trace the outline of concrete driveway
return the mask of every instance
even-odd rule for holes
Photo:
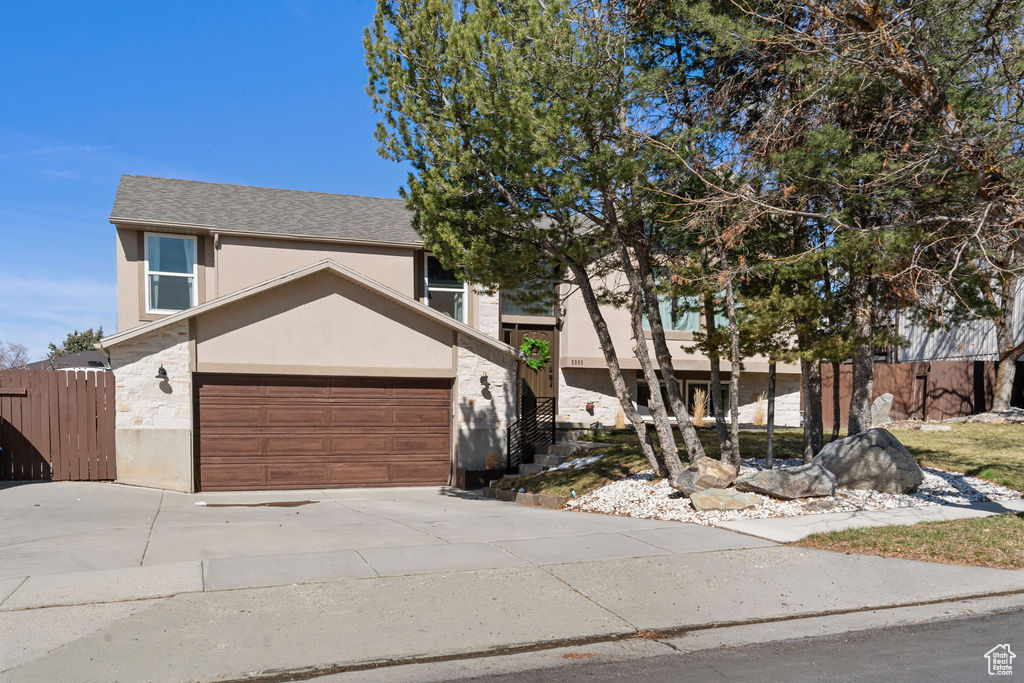
[[[0,578],[140,567],[204,560],[208,580],[230,573],[231,558],[267,557],[266,571],[281,573],[282,562],[301,565],[307,575],[393,575],[413,570],[432,571],[507,567],[531,563],[569,562],[769,546],[768,542],[727,531],[677,523],[532,508],[487,499],[451,488],[394,488],[186,494],[92,482],[57,482],[7,485],[0,488]],[[253,562],[246,561],[248,586],[264,582],[251,575]],[[240,577],[222,576],[224,582],[241,581]],[[324,565],[318,573],[310,563]]]
[[[187,495],[95,483],[46,483],[0,487],[0,679],[6,681],[229,680],[346,671],[361,681],[372,669],[452,658],[438,666],[458,667],[470,656],[496,661],[512,648],[551,650],[551,657],[591,655],[597,646],[644,649],[653,633],[658,653],[688,647],[696,630],[718,639],[723,627],[775,629],[799,619],[807,633],[817,632],[836,619],[865,619],[915,609],[934,609],[924,619],[972,610],[980,599],[992,610],[1024,604],[1024,572],[829,553],[768,542],[731,531],[677,523],[529,508],[438,488],[199,494]],[[424,675],[425,680],[450,680],[466,673],[449,669]],[[398,680],[392,667],[381,672],[382,680]],[[576,653],[550,649],[574,645]]]

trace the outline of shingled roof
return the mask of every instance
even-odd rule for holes
[[[112,223],[161,224],[202,228],[224,232],[240,232],[299,237],[420,245],[422,241],[411,225],[412,214],[401,199],[367,197],[128,175],[122,175],[110,218]]]

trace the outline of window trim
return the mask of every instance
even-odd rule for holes
[[[429,280],[429,269],[428,264],[430,258],[437,259],[430,251],[424,251],[423,256],[423,276],[425,303],[429,308],[430,291],[459,292],[463,293],[463,314],[462,319],[458,321],[468,325],[469,301],[469,291],[467,282],[463,282],[461,288],[441,286],[431,286]]]
[[[689,411],[690,384],[706,386],[708,406],[707,414],[709,418],[714,418],[714,414],[712,398],[710,391],[711,380],[691,379],[686,379],[684,388],[685,392],[683,396],[687,404],[686,407]],[[730,409],[731,407],[726,397],[723,407],[723,419],[730,419],[731,413]],[[719,381],[719,394],[724,390],[728,393],[729,387],[728,383]]]
[[[646,379],[639,375],[636,378],[636,394],[633,401],[638,411],[642,417],[652,417],[649,408],[649,404],[641,404],[639,401],[639,386],[641,383],[648,386],[648,393],[650,393],[650,386]],[[659,380],[658,389],[662,394],[663,398],[667,400],[666,380]],[[682,391],[684,381],[676,376],[675,380],[680,386]],[[675,414],[669,414],[670,420],[675,418]],[[671,406],[666,405],[667,409],[671,412]]]
[[[173,309],[156,309],[152,307],[150,279],[150,275],[159,275],[191,278],[193,282],[191,290],[191,300],[189,308],[196,306],[198,302],[198,276],[199,246],[197,236],[167,233],[149,232],[143,232],[143,245],[144,249],[143,258],[144,264],[143,285],[145,301],[145,314],[172,314],[180,311]],[[188,239],[192,241],[194,258],[192,273],[178,273],[163,271],[150,271],[149,248],[149,236],[160,237],[166,237],[178,239]]]

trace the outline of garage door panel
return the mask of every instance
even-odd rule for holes
[[[269,384],[264,387],[262,394],[268,398],[295,398],[304,399],[329,398],[330,392],[328,387],[320,386],[309,386],[301,384],[296,385],[286,384],[281,385],[275,384]]]
[[[392,409],[380,406],[369,407],[361,403],[355,406],[337,406],[332,408],[330,412],[330,423],[334,426],[375,426],[384,427],[393,425]]]
[[[382,481],[387,481],[391,478],[388,464],[372,463],[353,463],[351,464],[334,464],[330,466],[328,481],[332,484],[342,485],[346,483],[369,484]]]
[[[442,425],[446,425],[449,414],[449,405],[435,407],[425,406],[414,406],[393,408],[393,424],[403,426]]]
[[[449,389],[445,388],[424,386],[401,387],[399,397],[405,400],[428,401],[443,401],[447,402],[450,396]]]
[[[244,465],[232,464],[228,465],[220,464],[211,464],[202,468],[203,486],[212,489],[227,487],[259,487],[266,484],[266,474],[265,467],[248,464]]]
[[[230,426],[236,424],[254,424],[260,419],[260,408],[255,406],[248,407],[231,404],[232,405],[209,405],[204,415],[204,423],[209,425],[224,426]]]
[[[306,465],[302,467],[295,467],[288,465],[266,465],[267,477],[267,485],[275,487],[305,487],[322,485],[327,480],[329,469],[328,464],[320,464],[316,465]]]
[[[430,454],[447,454],[450,448],[448,435],[448,434],[432,436],[427,435],[409,436],[397,436],[393,439],[392,448],[394,453],[405,454],[415,454],[419,453]]]
[[[448,468],[448,461],[434,461],[436,462],[416,463],[395,463],[391,465],[391,477],[394,482],[415,482],[427,479],[439,478],[443,478],[447,476]]]
[[[330,440],[324,437],[304,437],[298,435],[288,438],[264,438],[264,452],[269,455],[310,454],[318,454],[327,455],[330,451]]]
[[[361,434],[351,434],[330,438],[330,449],[331,453],[348,454],[387,454],[391,449],[391,438],[387,435]]]
[[[330,486],[442,485],[448,478],[450,445],[450,380],[379,378],[197,375],[196,380],[200,486],[204,489],[239,490],[258,488],[300,488]]]
[[[201,453],[209,455],[232,454],[262,454],[263,440],[255,436],[234,435],[216,436],[206,432],[201,434],[199,444]]]
[[[262,425],[267,427],[282,426],[291,427],[296,425],[324,427],[331,425],[331,411],[330,407],[272,405],[263,409],[264,413]]]

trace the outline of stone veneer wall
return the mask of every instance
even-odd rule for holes
[[[192,449],[192,381],[188,321],[182,321],[109,348],[110,364],[115,377],[115,397],[116,409],[115,432],[118,482],[183,491],[193,490]],[[155,378],[161,364],[167,372],[169,380],[161,381]]]
[[[109,350],[111,367],[116,378],[116,429],[142,428],[192,428],[192,411],[189,336],[188,321],[183,321],[117,345]],[[161,382],[155,378],[161,364],[168,373],[168,382]]]
[[[490,294],[477,291],[475,293],[477,301],[477,315],[475,327],[482,332],[490,337],[497,339],[501,338],[500,312],[499,295],[495,293]]]
[[[588,424],[600,421],[605,428],[622,427],[625,423],[625,417],[620,404],[615,394],[608,371],[604,369],[584,369],[560,368],[558,372],[558,410],[557,421]],[[625,378],[632,391],[636,388],[631,376],[634,371],[624,371]],[[594,403],[594,410],[592,414],[586,410],[587,403]]]
[[[515,418],[515,394],[516,360],[496,349],[459,333],[458,338],[458,370],[455,384],[457,405],[456,412],[457,468],[469,470],[493,469],[504,466],[505,450],[505,430]],[[486,374],[488,383],[484,385],[480,379]]]
[[[800,375],[776,375],[775,425],[779,426],[799,427],[801,423],[800,404]],[[744,373],[740,375],[739,408],[739,419],[741,423],[752,423],[757,409],[758,396],[763,392],[767,393],[768,373]],[[764,409],[766,414],[767,407],[765,403]]]
[[[606,427],[623,427],[625,422],[623,411],[614,393],[608,373],[602,369],[584,369],[562,368],[559,373],[558,421],[585,424],[600,422]],[[776,398],[776,425],[797,427],[801,424],[800,405],[800,380],[798,375],[777,375]],[[767,391],[768,373],[744,373],[740,375],[739,399],[740,403],[739,416],[741,423],[753,423],[759,393]],[[624,375],[631,392],[635,398],[636,385],[635,371],[625,370]],[[595,404],[593,414],[586,410],[587,402]]]

